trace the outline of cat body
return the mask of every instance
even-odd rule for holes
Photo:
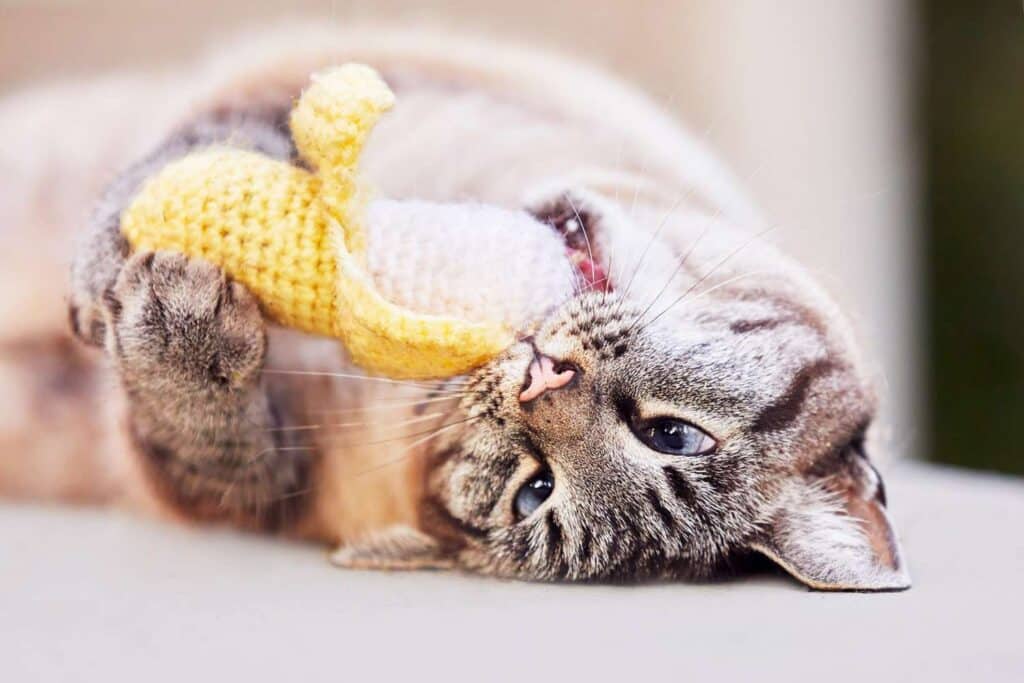
[[[17,180],[5,190],[4,272],[28,295],[0,309],[0,368],[12,413],[0,428],[0,493],[118,503],[184,520],[218,523],[330,543],[341,565],[386,568],[451,567],[518,578],[589,580],[714,576],[751,552],[767,555],[809,585],[820,588],[893,589],[909,585],[878,477],[865,452],[875,398],[852,336],[832,303],[799,268],[763,241],[758,216],[714,157],[641,95],[600,73],[535,52],[457,37],[355,29],[259,38],[186,72],[41,91],[4,103],[0,118],[29,135],[59,121],[51,153],[5,150]],[[527,211],[598,268],[569,301],[554,301],[535,333],[480,370],[448,382],[405,384],[361,376],[335,342],[267,325],[250,293],[209,264],[170,254],[130,254],[118,230],[120,213],[144,181],[169,161],[214,143],[244,147],[297,163],[285,116],[312,71],[351,60],[373,65],[395,91],[399,104],[376,128],[363,158],[363,173],[385,198],[473,202]],[[74,122],[47,105],[79,100]],[[96,178],[133,163],[101,193]],[[91,194],[103,197],[91,219],[83,211]],[[69,297],[62,294],[67,261],[73,262]],[[124,111],[110,110],[109,93],[121,94]],[[60,154],[63,141],[81,153]],[[57,248],[40,249],[43,235]]]

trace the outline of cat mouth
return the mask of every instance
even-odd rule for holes
[[[587,291],[610,292],[612,286],[603,263],[595,238],[596,217],[584,208],[577,208],[569,201],[561,201],[535,213],[536,217],[554,230],[561,238],[565,246],[566,255]]]

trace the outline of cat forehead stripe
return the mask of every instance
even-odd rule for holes
[[[811,385],[818,379],[832,373],[838,366],[834,360],[825,357],[801,368],[781,396],[762,409],[755,419],[752,428],[753,432],[775,432],[784,430],[797,420],[810,392]]]

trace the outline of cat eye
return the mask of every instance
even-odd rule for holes
[[[545,470],[528,481],[520,488],[516,494],[514,502],[514,509],[517,519],[523,519],[527,517],[540,507],[542,503],[550,497],[554,484],[553,476],[550,472]]]
[[[705,455],[713,451],[717,446],[717,442],[703,430],[685,421],[666,416],[643,421],[634,426],[634,432],[641,441],[650,448],[659,452],[672,455],[693,456]]]

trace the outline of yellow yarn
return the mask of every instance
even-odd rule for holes
[[[212,148],[171,163],[145,185],[122,217],[122,232],[136,249],[176,251],[216,263],[255,294],[272,320],[302,330],[341,338],[355,363],[371,372],[402,378],[444,377],[466,372],[490,359],[511,343],[511,332],[501,327],[440,316],[417,314],[385,301],[362,266],[366,243],[362,221],[366,193],[356,179],[356,167],[365,139],[381,115],[393,105],[394,95],[375,71],[363,65],[350,64],[315,75],[293,110],[290,125],[298,151],[316,171],[310,172],[256,153],[227,148]]]

